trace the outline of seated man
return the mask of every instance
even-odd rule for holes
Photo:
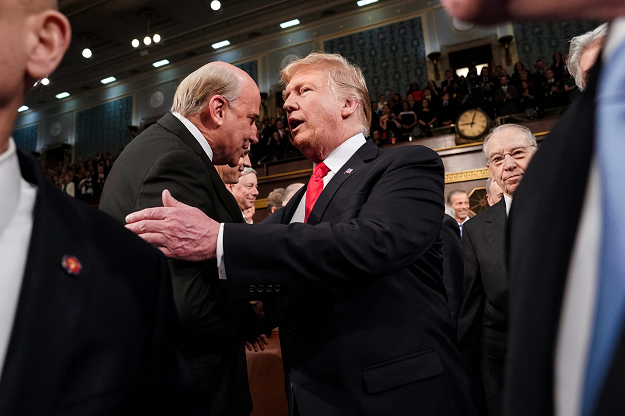
[[[500,88],[496,90],[494,100],[497,104],[499,116],[508,115],[518,112],[517,104],[518,98],[518,93],[514,85],[509,84],[509,77],[506,75],[500,77]]]

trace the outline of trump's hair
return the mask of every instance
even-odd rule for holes
[[[311,67],[328,71],[328,85],[337,97],[341,99],[354,99],[358,101],[358,107],[357,111],[363,134],[368,137],[371,121],[371,106],[369,94],[364,76],[360,68],[349,62],[345,58],[338,54],[330,54],[314,52],[303,58],[292,62],[283,69],[280,74],[281,80],[285,86],[289,83],[293,76],[301,69],[307,67]]]
[[[214,95],[220,95],[227,101],[229,106],[233,106],[241,91],[241,83],[238,76],[225,65],[223,65],[219,62],[214,62],[203,66],[189,75],[181,82],[176,91],[171,112],[176,112],[185,116],[199,113]]]

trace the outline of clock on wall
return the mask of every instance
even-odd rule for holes
[[[456,141],[460,144],[459,142],[463,142],[476,141],[484,136],[488,133],[491,123],[490,119],[486,113],[479,109],[468,109],[460,114],[456,123],[456,132],[458,136]]]

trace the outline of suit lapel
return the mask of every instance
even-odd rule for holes
[[[490,209],[493,209],[491,217],[485,220],[487,224],[484,231],[492,252],[496,258],[501,268],[503,274],[507,277],[506,266],[504,255],[505,233],[507,218],[506,211],[505,198],[502,197],[500,201]]]
[[[349,179],[358,174],[365,165],[365,162],[370,160],[376,157],[379,150],[373,142],[369,140],[357,150],[355,154],[344,164],[332,178],[323,190],[316,202],[308,218],[308,223],[314,225],[318,224],[321,220],[332,199],[341,186]]]
[[[0,385],[0,414],[47,414],[52,412],[51,406],[59,391],[73,351],[73,339],[80,321],[82,304],[90,285],[90,276],[98,272],[94,260],[97,256],[91,245],[83,242],[79,233],[80,221],[75,211],[63,195],[49,185],[35,162],[20,154],[20,163],[23,177],[38,186],[34,215],[34,222],[28,256]],[[62,268],[62,257],[66,255],[75,256],[82,263],[82,272],[77,276],[70,275]]]
[[[302,188],[299,189],[293,196],[286,206],[285,211],[282,222],[284,224],[289,224],[305,192],[309,181],[307,181]]]
[[[195,138],[178,118],[170,113],[168,113],[156,122],[177,136],[196,153],[208,170],[214,188],[222,204],[226,209],[232,218],[232,222],[243,222],[241,212],[236,201],[232,195],[226,188],[216,170],[212,162],[202,147]]]

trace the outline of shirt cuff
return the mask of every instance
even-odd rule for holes
[[[216,252],[217,264],[219,276],[220,280],[227,280],[225,267],[223,243],[224,223],[221,223],[218,235]]]

